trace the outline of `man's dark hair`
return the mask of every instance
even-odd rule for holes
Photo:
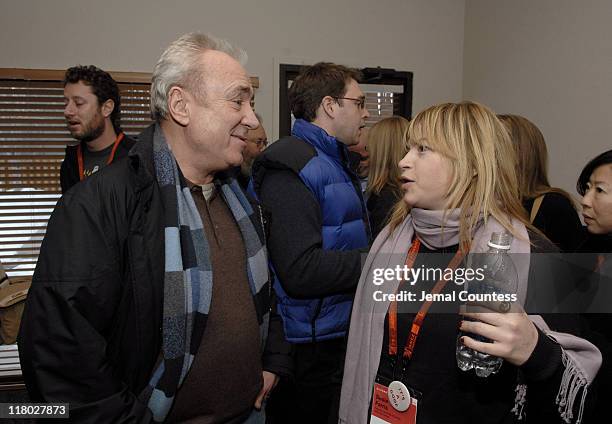
[[[326,96],[330,96],[334,98],[339,98],[344,96],[346,92],[346,86],[350,79],[360,82],[361,76],[360,72],[354,69],[328,62],[320,62],[314,65],[303,68],[289,89],[288,94],[288,100],[291,112],[298,119],[304,119],[311,122],[316,118],[316,112],[322,100]]]
[[[75,84],[81,81],[86,85],[90,86],[100,105],[109,99],[114,100],[114,108],[110,116],[115,132],[117,133],[121,132],[121,127],[120,123],[121,117],[121,107],[119,89],[115,80],[106,72],[92,65],[86,66],[79,65],[70,68],[66,71],[63,83],[64,88],[68,84]]]
[[[593,172],[598,168],[603,165],[608,165],[612,164],[612,149],[602,153],[593,159],[585,166],[580,175],[577,184],[577,190],[580,195],[584,195],[586,192],[588,183]]]

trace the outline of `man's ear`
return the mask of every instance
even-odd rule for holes
[[[187,103],[186,94],[182,88],[177,86],[175,86],[170,89],[168,96],[168,111],[173,120],[179,124],[186,127],[189,123],[189,111]]]
[[[335,116],[337,107],[339,107],[337,103],[336,99],[330,96],[325,96],[322,100],[321,105],[322,111],[332,120]]]
[[[114,110],[115,106],[114,100],[110,99],[108,99],[102,104],[101,109],[102,113],[105,118],[111,117],[110,116]]]

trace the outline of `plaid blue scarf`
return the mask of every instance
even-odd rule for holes
[[[163,422],[170,411],[176,394],[190,369],[204,332],[212,295],[213,274],[209,248],[201,218],[188,187],[167,144],[160,127],[156,126],[153,141],[154,165],[156,176],[160,189],[165,211],[165,265],[162,340],[163,360],[154,372],[143,396],[153,414],[154,422]],[[219,182],[220,191],[240,229],[246,250],[248,280],[254,297],[268,281],[267,254],[251,220],[253,209],[235,180],[230,179]],[[268,322],[260,323],[260,329]]]

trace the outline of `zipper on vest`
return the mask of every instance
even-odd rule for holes
[[[267,242],[265,232],[266,234],[265,220],[264,222],[263,211],[261,205],[257,204],[257,209],[258,209],[262,232],[263,245],[267,252]],[[272,311],[272,286],[273,280],[271,277],[271,272],[268,264],[268,299],[270,304],[268,313]],[[266,260],[268,259],[266,256]]]

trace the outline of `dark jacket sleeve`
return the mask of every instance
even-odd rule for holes
[[[557,398],[568,364],[564,364],[562,360],[562,350],[560,346],[538,329],[538,342],[529,359],[520,368],[523,383],[527,383],[527,423],[566,423],[559,412],[562,408],[558,405]],[[545,317],[548,325],[555,331],[565,332],[580,336],[578,327],[571,328],[567,325],[573,321],[567,317],[558,314]],[[586,396],[584,414],[586,419],[591,416],[590,410],[594,403],[593,391],[594,387],[592,384],[588,389]],[[583,388],[576,395],[573,407],[573,418],[571,422],[575,422],[580,413]],[[588,418],[585,422],[591,422]]]
[[[70,404],[70,419],[76,422],[149,422],[151,418],[149,411],[117,376],[116,369],[107,356],[107,339],[111,336],[122,289],[121,248],[108,228],[113,228],[105,215],[101,211],[103,205],[79,195],[84,191],[74,189],[61,199],[49,222],[23,315],[18,344],[24,379],[32,401],[39,402],[64,402]]]
[[[292,350],[291,345],[285,338],[284,328],[282,318],[277,312],[277,300],[275,291],[271,289],[271,285],[274,280],[272,269],[268,269],[268,285],[261,289],[268,295],[265,302],[256,302],[256,307],[259,308],[258,316],[268,314],[268,330],[266,342],[262,357],[262,367],[264,371],[272,372],[278,376],[287,377],[291,377],[293,372]],[[260,236],[266,245],[269,235],[269,217],[267,217],[262,208],[251,194],[246,192],[247,198],[256,212],[256,217],[253,224],[261,231]],[[240,168],[238,167],[229,171],[227,175],[233,178],[236,178],[236,173],[240,173]]]
[[[259,195],[263,205],[270,213],[270,233],[268,243],[271,259],[283,287],[289,296],[296,298],[315,298],[355,290],[361,271],[361,253],[357,250],[343,251],[323,249],[322,230],[322,218],[320,208],[312,193],[291,170],[268,170],[262,183]]]
[[[530,237],[533,244],[532,250],[530,271],[529,278],[529,295],[536,299],[532,304],[530,313],[539,313],[551,330],[564,333],[572,334],[579,337],[584,337],[584,324],[581,317],[578,313],[552,313],[555,305],[543,298],[558,298],[555,292],[559,290],[555,285],[562,287],[560,291],[564,291],[571,285],[577,283],[573,274],[560,256],[559,249],[550,242],[537,234],[531,232]],[[557,403],[557,395],[562,384],[564,375],[569,364],[564,364],[562,357],[562,348],[538,328],[538,338],[537,343],[530,357],[520,368],[522,382],[527,384],[527,422],[565,423],[559,411],[560,407]],[[578,417],[582,396],[582,392],[577,394],[573,412],[574,418]],[[586,405],[590,405],[591,399],[587,397]],[[587,396],[591,396],[591,387]]]
[[[270,312],[268,336],[263,357],[263,369],[283,377],[291,377],[293,373],[292,346],[285,338],[283,323],[281,317],[277,312],[275,291],[271,291],[271,308]]]

